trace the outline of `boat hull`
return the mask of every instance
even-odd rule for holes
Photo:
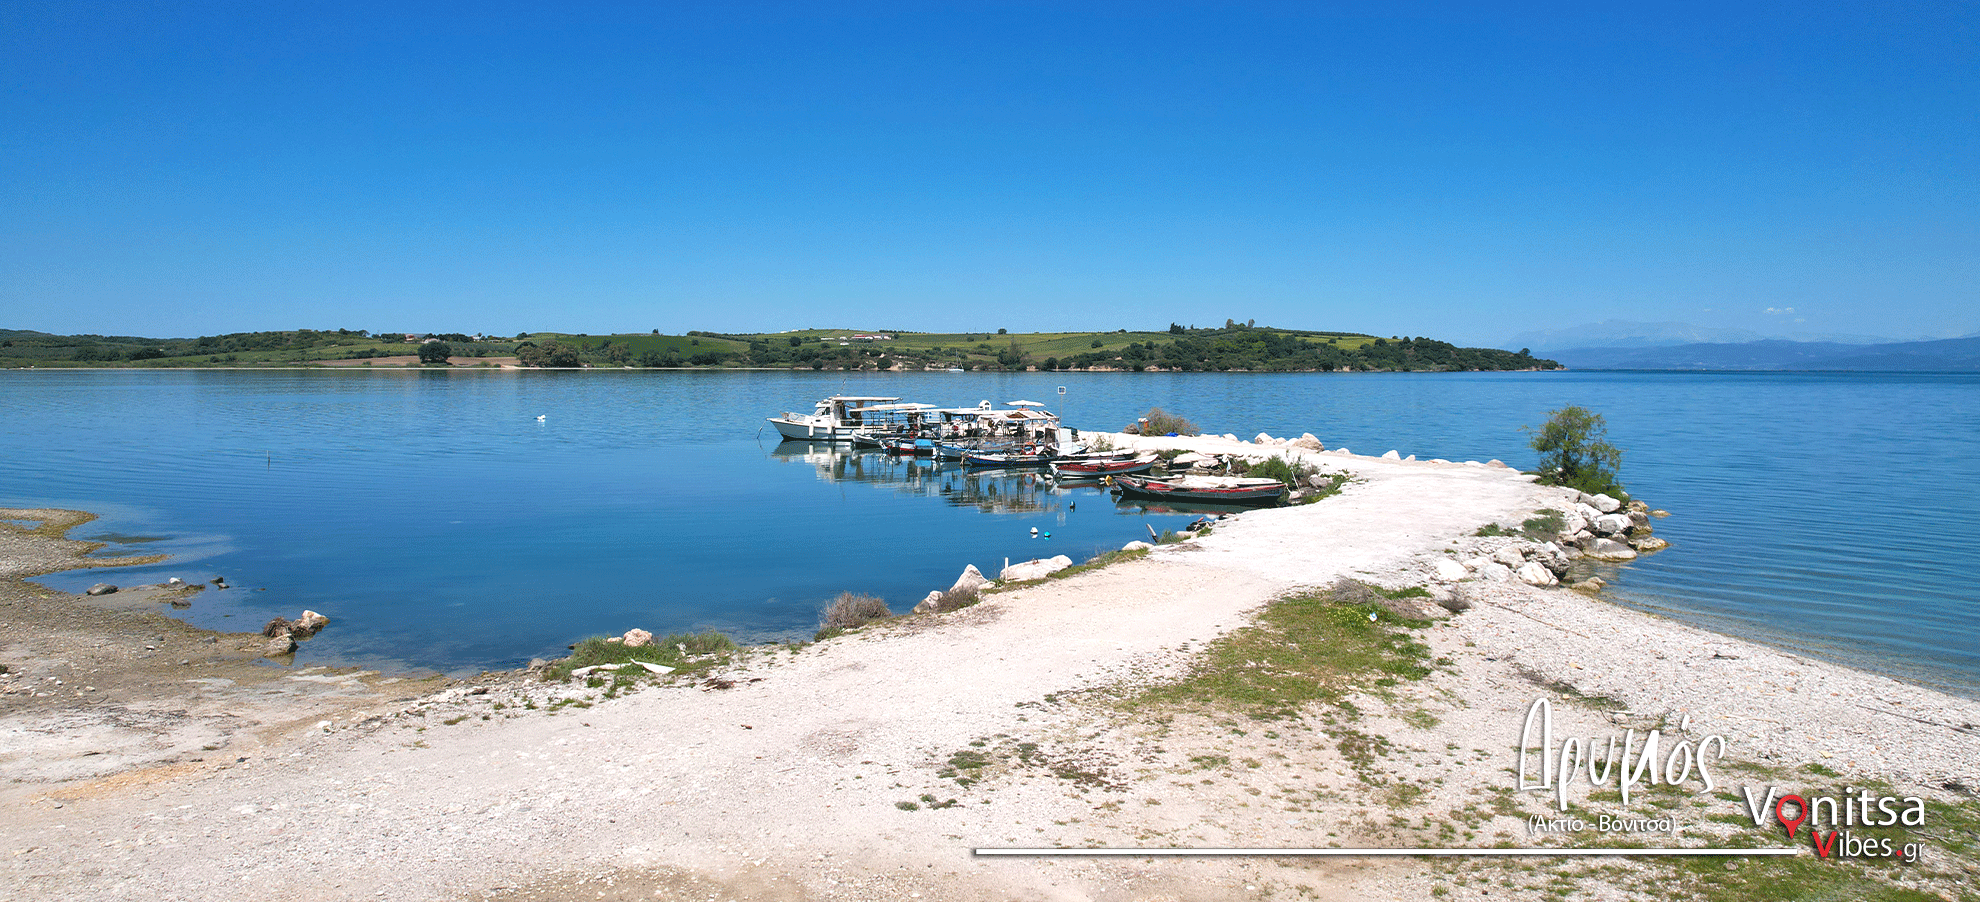
[[[1284,484],[1275,480],[1245,480],[1222,478],[1214,481],[1202,477],[1165,479],[1121,474],[1114,479],[1114,485],[1122,494],[1159,498],[1167,500],[1243,504],[1276,504],[1288,490]]]
[[[1158,457],[1151,455],[1146,457],[1117,460],[1053,461],[1049,466],[1055,475],[1074,478],[1097,478],[1102,476],[1141,473],[1148,471],[1159,461]]]

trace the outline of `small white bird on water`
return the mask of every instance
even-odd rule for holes
[[[538,415],[535,419],[540,422],[546,421],[547,415]]]

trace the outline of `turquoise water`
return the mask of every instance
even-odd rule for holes
[[[1611,373],[1421,374],[866,374],[614,372],[301,372],[0,372],[0,505],[84,508],[104,515],[76,535],[158,539],[111,546],[105,553],[169,552],[169,563],[111,577],[85,571],[46,578],[57,587],[225,575],[236,589],[205,592],[183,617],[233,630],[309,607],[336,617],[335,626],[305,646],[307,661],[460,670],[513,666],[593,633],[719,628],[753,640],[808,635],[823,604],[844,589],[880,595],[901,611],[972,563],[987,571],[1013,560],[1061,552],[1078,559],[1190,518],[1117,506],[1096,488],[1055,493],[1030,474],[968,476],[951,469],[779,445],[762,418],[833,393],[885,394],[949,405],[1028,399],[1048,402],[1075,426],[1116,429],[1155,404],[1190,417],[1208,432],[1316,434],[1332,447],[1533,465],[1521,427],[1568,403],[1605,413],[1632,493],[1675,514],[1656,526],[1676,547],[1623,569],[1614,594],[1621,601],[1712,627],[1971,695],[1980,694],[1979,606],[1959,563],[1980,533],[1980,377],[1966,375]]]

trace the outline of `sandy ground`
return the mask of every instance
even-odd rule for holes
[[[1557,734],[1595,737],[1693,720],[1688,736],[1723,735],[1730,759],[1788,774],[1809,763],[1942,799],[1967,802],[1980,779],[1980,705],[1631,612],[1571,590],[1465,581],[1472,608],[1423,631],[1442,667],[1425,679],[1356,696],[1357,715],[1260,722],[1212,708],[1126,709],[1119,697],[1187,674],[1207,643],[1245,625],[1269,601],[1346,576],[1387,587],[1432,586],[1435,561],[1508,541],[1472,537],[1484,523],[1514,524],[1564,497],[1504,468],[1314,454],[1311,460],[1355,474],[1343,493],[1314,505],[1244,513],[1203,536],[1112,567],[1005,593],[953,614],[905,618],[797,650],[754,649],[723,675],[729,689],[685,682],[614,697],[516,674],[420,689],[369,674],[299,673],[251,663],[252,638],[206,635],[151,612],[111,611],[16,581],[60,565],[69,548],[12,530],[0,546],[9,624],[0,633],[0,777],[0,896],[43,899],[978,899],[1107,900],[1541,897],[1548,878],[1490,863],[1366,857],[1039,858],[975,855],[976,848],[1526,845],[1525,816],[1547,810],[1541,795],[1512,796],[1521,718],[1536,697],[1555,703]],[[1738,829],[1705,817],[1744,806],[1707,795],[1681,811],[1690,845],[1715,843]],[[1904,876],[1935,892],[1974,876],[1971,861],[1954,860]],[[1594,898],[1670,898],[1609,873],[1577,890]],[[983,756],[979,782],[959,784],[951,762],[959,752]],[[1356,735],[1384,742],[1373,761],[1346,754]]]

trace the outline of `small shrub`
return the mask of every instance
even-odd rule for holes
[[[1310,464],[1291,462],[1280,456],[1273,456],[1263,461],[1251,463],[1242,471],[1243,475],[1255,478],[1270,478],[1277,479],[1289,487],[1297,488],[1306,477],[1317,474],[1318,468]],[[1234,460],[1233,471],[1238,472]]]
[[[1560,511],[1548,509],[1536,512],[1536,516],[1523,521],[1521,532],[1529,539],[1536,541],[1546,541],[1557,537],[1565,526],[1565,521]]]
[[[937,613],[946,613],[958,610],[976,604],[981,600],[979,590],[975,588],[959,587],[944,592],[934,603],[933,610]]]
[[[883,600],[877,597],[843,591],[822,613],[819,638],[826,638],[827,631],[843,632],[893,615]]]
[[[1539,427],[1521,427],[1532,436],[1530,445],[1540,453],[1539,472],[1546,482],[1570,487],[1589,494],[1605,494],[1624,499],[1628,497],[1616,479],[1623,452],[1606,441],[1606,426],[1603,416],[1578,406],[1569,406],[1549,412],[1548,421]]]
[[[1158,436],[1173,434],[1181,436],[1193,436],[1199,434],[1198,426],[1185,418],[1169,413],[1158,407],[1152,407],[1141,421],[1128,427],[1122,431],[1143,435]]]

